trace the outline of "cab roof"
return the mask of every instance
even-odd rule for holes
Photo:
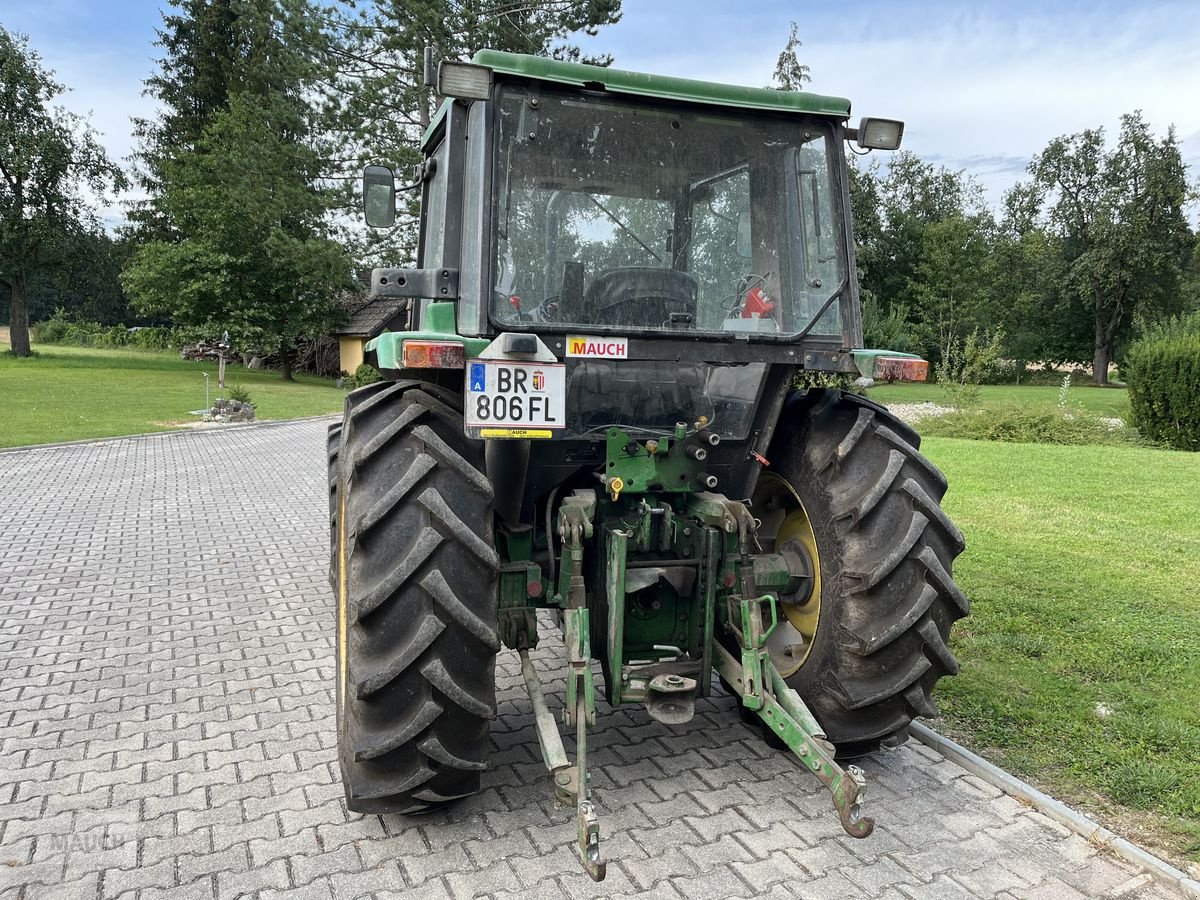
[[[490,68],[499,73],[579,87],[602,86],[606,91],[677,101],[740,108],[847,118],[850,114],[850,103],[848,99],[800,91],[792,92],[732,85],[666,76],[655,75],[492,50],[480,50],[471,62]]]

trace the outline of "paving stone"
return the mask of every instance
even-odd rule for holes
[[[0,897],[205,898],[255,896],[270,900],[342,900],[362,896],[432,900],[450,897],[722,897],[1023,898],[1125,896],[1166,900],[1174,894],[916,743],[867,759],[867,812],[878,820],[873,837],[858,842],[842,834],[824,788],[788,755],[768,749],[737,721],[736,700],[721,691],[699,702],[693,722],[672,730],[638,710],[601,708],[591,744],[591,767],[609,875],[601,885],[589,881],[575,857],[573,811],[554,807],[515,653],[499,653],[494,750],[482,793],[444,812],[409,818],[348,815],[336,767],[332,601],[328,591],[323,419],[223,431],[191,432],[0,454],[0,774]],[[546,618],[534,659],[555,709],[565,691],[562,643]],[[247,508],[255,515],[213,513]]]
[[[706,874],[694,877],[676,878],[671,885],[686,897],[720,898],[751,897],[755,895],[755,890],[740,879],[734,871],[723,867]]]
[[[454,845],[445,850],[403,860],[403,868],[411,883],[419,884],[430,878],[447,874],[451,872],[460,872],[470,870],[473,865],[462,846]]]
[[[303,886],[281,890],[268,889],[261,892],[258,900],[334,900],[331,886],[327,879],[320,879]]]
[[[660,881],[698,874],[701,870],[694,860],[682,850],[674,847],[665,846],[643,859],[622,860],[622,867],[629,875],[633,882],[643,889],[648,888]]]
[[[217,893],[219,897],[250,897],[269,889],[281,890],[291,886],[287,863],[285,860],[278,860],[266,866],[237,872],[222,872],[217,875]]]
[[[1138,872],[1135,868],[1112,857],[1100,856],[1089,862],[1087,866],[1074,871],[1066,871],[1059,873],[1059,877],[1073,887],[1090,897],[1098,897],[1122,885]]]
[[[165,889],[173,886],[176,882],[175,872],[176,864],[174,858],[167,858],[153,865],[143,865],[127,869],[111,869],[104,872],[103,893],[104,898],[118,897],[128,892],[132,892],[145,888],[155,887]]]
[[[83,876],[53,885],[39,885],[36,890],[37,900],[86,900],[100,896],[100,880],[101,876],[99,872],[92,872]]]
[[[784,852],[774,852],[761,859],[757,859],[750,862],[734,862],[731,867],[741,878],[755,889],[756,894],[760,894],[775,884],[790,880],[805,880],[809,874],[796,862]]]
[[[1034,887],[1022,889],[1021,897],[1025,900],[1085,900],[1086,896],[1056,877],[1050,876]]]
[[[203,877],[228,872],[244,872],[249,868],[248,851],[244,845],[237,845],[224,851],[196,856],[184,856],[177,859],[177,870],[180,883],[185,884]]]
[[[501,858],[492,860],[484,866],[461,872],[452,872],[446,875],[446,880],[449,885],[452,896],[458,900],[465,900],[500,890],[515,891],[522,887],[521,881],[507,859]]]
[[[398,894],[406,891],[406,883],[398,865],[393,860],[362,872],[339,872],[330,875],[328,879],[336,900],[351,900],[355,898],[389,893]]]
[[[534,889],[535,895],[541,892],[553,877],[579,864],[579,860],[573,848],[568,846],[558,846],[551,852],[531,857],[517,857],[509,859],[510,865],[527,888]],[[559,890],[556,884],[554,890]]]
[[[913,900],[969,900],[979,896],[972,893],[960,883],[945,875],[938,875],[931,882],[917,886],[907,885],[900,885],[898,889],[904,896]]]

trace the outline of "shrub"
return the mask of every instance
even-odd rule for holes
[[[208,328],[177,326],[169,330],[169,349],[179,350],[185,347],[213,339]]]
[[[64,309],[59,307],[54,312],[50,318],[40,323],[32,325],[33,339],[35,343],[56,344],[61,343],[66,332],[71,323]]]
[[[853,374],[802,369],[798,371],[793,380],[793,387],[804,389],[812,389],[819,388],[834,389],[866,396],[866,390],[857,383],[860,376]]]
[[[117,325],[104,330],[97,335],[97,345],[105,347],[124,347],[128,344],[129,338],[129,331],[122,325]]]
[[[366,363],[363,363],[358,366],[353,375],[343,376],[342,383],[346,389],[351,390],[381,381],[382,377],[378,370]]]
[[[907,319],[907,308],[902,305],[897,305],[884,313],[875,300],[864,300],[861,311],[865,347],[903,352],[916,352],[918,348]]]
[[[985,381],[999,364],[1004,335],[1000,329],[989,334],[976,328],[963,340],[953,335],[949,336],[942,348],[942,357],[936,368],[936,379],[950,403],[955,406],[976,405],[979,399],[979,385]]]
[[[78,346],[89,347],[101,345],[100,337],[105,331],[104,326],[94,322],[72,322],[68,324],[60,343]]]
[[[922,419],[920,429],[923,435],[1021,443],[1039,443],[1065,445],[1124,445],[1140,442],[1137,433],[1122,425],[1117,425],[1081,409],[1062,406],[1047,408],[1012,405],[999,405],[981,409],[965,409]]]
[[[173,329],[162,327],[143,327],[127,332],[127,346],[150,351],[161,351],[170,349],[173,341]]]
[[[249,405],[254,406],[251,396],[246,388],[236,383],[230,386],[225,389],[226,399],[235,401]]]
[[[1178,450],[1200,451],[1200,312],[1187,318],[1174,320],[1152,328],[1128,349],[1122,371],[1127,379],[1132,419],[1135,426],[1149,439]]]

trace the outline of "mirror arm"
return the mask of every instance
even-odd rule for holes
[[[408,184],[399,185],[394,189],[396,194],[398,194],[419,188],[423,183],[431,178],[435,174],[437,166],[436,159],[432,157],[414,167],[414,181]]]

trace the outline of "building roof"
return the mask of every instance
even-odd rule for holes
[[[667,76],[652,75],[533,56],[481,49],[471,61],[501,73],[560,83],[578,87],[598,85],[609,91],[686,102],[694,102],[741,108],[846,117],[850,114],[850,101],[844,98],[820,95],[806,91],[780,91],[771,89],[729,85]]]
[[[333,334],[374,338],[392,325],[394,320],[401,316],[409,301],[405,299],[383,298],[369,301],[354,312],[347,323],[334,329]]]

